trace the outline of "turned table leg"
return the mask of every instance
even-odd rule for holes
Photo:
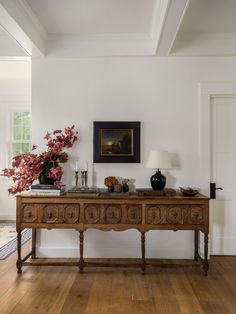
[[[208,275],[209,264],[208,263],[208,233],[204,233],[204,253],[203,268],[203,275],[206,276]]]
[[[145,232],[141,232],[141,246],[142,258],[142,262],[141,267],[143,274],[145,274],[146,268],[145,253]]]
[[[83,273],[84,264],[83,253],[83,248],[84,236],[83,231],[79,231],[79,235],[80,249],[80,256],[79,267],[80,273]]]
[[[198,261],[198,257],[199,241],[199,232],[200,231],[196,230],[194,232],[194,260],[197,261]]]
[[[32,259],[35,259],[36,257],[36,228],[32,228]]]
[[[18,231],[17,232],[17,248],[18,258],[16,263],[17,271],[18,273],[22,273],[22,267],[21,252],[21,230],[20,230]]]

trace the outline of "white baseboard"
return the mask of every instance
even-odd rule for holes
[[[15,221],[16,219],[16,215],[14,214],[0,214],[0,221],[7,221],[5,220],[10,221]]]
[[[135,247],[129,248],[131,247],[108,248],[103,247],[99,248],[87,247],[85,245],[84,252],[84,257],[91,258],[141,258],[141,251],[139,247]],[[170,250],[160,249],[159,250],[146,247],[146,258],[163,258],[186,259],[193,259],[193,252],[189,250],[182,248],[174,249]],[[37,252],[36,253],[37,257],[45,258],[46,257],[51,258],[56,257],[60,258],[61,257],[79,257],[79,247],[41,247],[43,246],[37,248]]]

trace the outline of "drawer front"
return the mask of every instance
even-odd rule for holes
[[[153,204],[151,205],[146,205],[146,223],[151,225],[160,224],[204,224],[204,207],[197,205],[163,205]]]
[[[79,216],[80,214],[79,205],[67,204],[69,205],[65,205],[64,210],[64,217],[65,223],[74,224],[79,222]]]
[[[62,223],[63,221],[63,205],[57,205],[51,204],[53,205],[44,205],[43,208],[43,222],[46,223],[51,223],[49,224],[58,223]]]
[[[117,204],[119,205],[106,205],[105,208],[105,222],[108,224],[114,224],[121,223],[122,215],[122,209],[121,205]]]
[[[142,221],[142,205],[118,204],[84,204],[84,220],[85,224],[140,224]]]
[[[167,215],[166,219],[167,223],[172,224],[183,224],[183,212],[184,208],[177,206],[169,206],[171,207],[167,208]]]
[[[128,205],[126,206],[127,210],[127,223],[132,224],[140,224],[142,221],[142,209],[141,205]]]
[[[38,222],[38,209],[37,205],[33,204],[28,204],[30,205],[23,205],[22,208],[22,221],[28,223]]]
[[[161,207],[157,205],[147,205],[146,208],[146,220],[148,224],[160,224],[162,220],[162,214]]]
[[[98,204],[86,204],[84,207],[84,219],[85,223],[90,224],[98,224],[102,222],[101,219],[101,206]]]
[[[192,205],[189,210],[189,218],[188,222],[191,224],[200,224],[204,223],[204,211],[203,207],[199,206],[196,206]]]

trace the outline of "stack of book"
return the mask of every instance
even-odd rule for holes
[[[66,190],[66,189],[65,185],[58,186],[50,185],[37,184],[31,186],[31,192],[30,194],[34,196],[59,196],[65,194]]]

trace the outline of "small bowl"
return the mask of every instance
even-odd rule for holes
[[[194,196],[198,194],[199,193],[198,190],[190,188],[191,187],[187,188],[184,188],[180,187],[180,189],[181,193],[185,196]]]

